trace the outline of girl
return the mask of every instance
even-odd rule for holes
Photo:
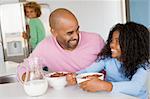
[[[40,5],[35,2],[29,2],[25,4],[24,7],[26,17],[29,18],[29,30],[27,27],[27,32],[29,32],[29,34],[25,33],[23,33],[23,37],[26,39],[29,39],[29,45],[30,43],[33,50],[39,42],[45,37],[45,30],[43,25],[40,19],[39,18],[41,14],[41,10]]]
[[[108,39],[106,44],[101,52],[99,53],[97,61],[89,67],[85,69],[78,72],[76,73],[96,72],[100,72],[103,68],[106,72],[106,81],[104,81],[97,79],[92,79],[84,82],[80,84],[80,88],[84,90],[92,92],[101,91],[105,91],[115,93],[122,93],[139,97],[142,99],[148,99],[148,93],[146,85],[147,78],[148,74],[148,70],[150,66],[148,59],[149,59],[149,32],[147,28],[140,24],[139,24],[132,22],[128,22],[125,24],[118,24],[110,31]],[[73,75],[68,75],[67,78],[69,84],[73,84],[77,81],[74,79]]]

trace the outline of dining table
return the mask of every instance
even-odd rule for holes
[[[0,84],[0,99],[137,99],[139,98],[128,95],[120,93],[118,94],[111,93],[105,92],[88,92],[81,89],[80,88],[78,85],[72,86],[67,86],[60,90],[53,89],[53,88],[49,86],[48,89],[44,95],[34,97],[28,96],[25,92],[23,86],[18,82],[14,82],[16,83],[12,83]]]

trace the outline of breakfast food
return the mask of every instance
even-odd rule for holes
[[[83,73],[81,74],[80,74],[76,76],[77,82],[79,84],[86,81],[91,79],[95,79],[96,78],[97,79],[104,80],[104,74],[100,73]]]
[[[82,77],[82,79],[89,79],[98,78],[102,76],[103,75],[94,74],[92,75],[90,75]]]
[[[46,77],[44,77],[48,82],[50,87],[54,87],[53,88],[58,90],[62,89],[67,85],[66,76],[68,73],[69,72],[53,72],[51,73],[50,73],[44,76]]]
[[[66,76],[68,74],[66,73],[61,72],[57,72],[49,76],[52,77],[59,77]]]

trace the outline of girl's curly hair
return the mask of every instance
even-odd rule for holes
[[[128,78],[131,79],[132,77],[136,72],[138,68],[143,67],[145,69],[149,68],[150,64],[149,66],[149,37],[150,33],[147,28],[143,25],[133,22],[128,22],[125,24],[118,24],[113,27],[109,34],[108,39],[106,43],[106,44],[102,50],[98,55],[97,61],[110,57],[111,57],[111,52],[110,45],[112,37],[114,31],[118,31],[119,33],[119,42],[122,54],[120,58],[121,58],[123,64],[122,65],[120,71],[121,72]]]
[[[41,6],[37,3],[32,1],[30,2],[26,2],[28,3],[24,4],[24,11],[26,16],[26,8],[30,8],[34,9],[37,14],[37,17],[40,17],[41,15]]]

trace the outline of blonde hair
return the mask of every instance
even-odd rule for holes
[[[26,8],[30,8],[34,9],[37,14],[37,17],[40,17],[41,15],[41,6],[35,2],[26,2],[28,3],[24,4],[24,8],[25,14],[26,16]]]

